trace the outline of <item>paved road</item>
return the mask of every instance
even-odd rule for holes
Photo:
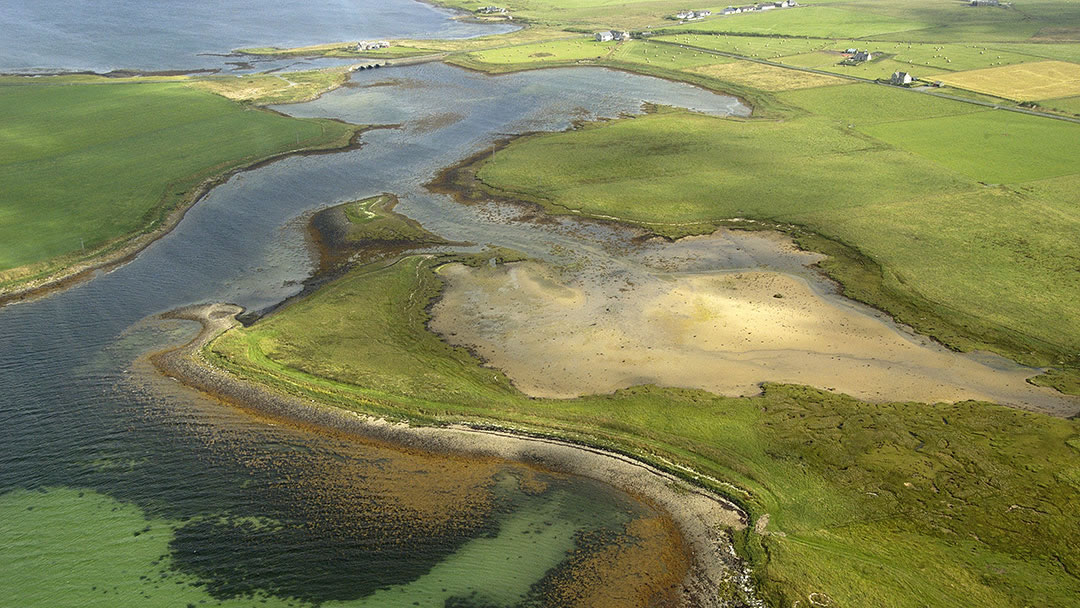
[[[1008,111],[1080,124],[1080,119],[1012,106],[1006,106],[987,101],[973,99],[947,94],[935,90],[923,88],[894,87],[890,84],[871,79],[799,66],[794,66],[761,59],[674,42],[651,39],[646,39],[649,43],[672,46],[688,50],[767,65],[780,68],[846,79],[866,83],[891,87],[901,90],[987,107],[992,109]]]

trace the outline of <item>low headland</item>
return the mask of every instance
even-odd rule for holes
[[[0,223],[0,238],[6,245],[0,256],[0,304],[57,290],[90,276],[93,272],[122,264],[177,225],[187,210],[215,187],[241,171],[254,169],[290,156],[337,152],[361,146],[360,135],[369,127],[330,120],[300,119],[229,100],[206,91],[204,87],[220,89],[222,80],[202,80],[185,77],[108,79],[95,76],[56,76],[48,77],[8,77],[0,81],[0,106],[7,108],[8,126],[17,133],[0,162],[0,175],[6,185],[3,197],[8,219]],[[93,128],[86,127],[85,112],[94,111]]]
[[[673,518],[690,549],[691,567],[681,585],[679,605],[700,607],[721,606],[718,600],[736,587],[749,597],[752,593],[751,580],[731,546],[728,530],[742,530],[748,526],[747,515],[737,505],[667,472],[622,454],[543,435],[531,435],[518,429],[490,424],[413,425],[335,407],[245,380],[213,366],[203,356],[203,349],[223,332],[240,325],[234,318],[243,311],[239,306],[215,304],[176,310],[166,317],[196,321],[203,326],[199,334],[186,345],[152,355],[151,360],[161,372],[222,401],[270,417],[338,431],[376,441],[436,453],[450,453],[513,460],[556,472],[600,480],[661,509]]]

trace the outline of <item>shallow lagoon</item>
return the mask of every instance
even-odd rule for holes
[[[512,463],[432,459],[303,429],[293,429],[225,407],[148,375],[139,355],[189,338],[191,325],[143,319],[188,303],[231,300],[253,309],[268,307],[297,292],[314,267],[302,230],[305,214],[316,208],[385,191],[402,193],[404,209],[422,212],[433,229],[482,243],[485,235],[510,240],[522,230],[498,220],[475,226],[476,213],[420,187],[439,170],[510,132],[568,127],[573,121],[638,111],[643,100],[689,106],[720,113],[741,110],[735,100],[661,80],[585,68],[490,78],[438,64],[358,73],[358,83],[295,112],[346,112],[355,121],[405,123],[402,128],[370,132],[362,149],[332,155],[293,158],[235,177],[193,208],[179,227],[123,267],[51,297],[0,308],[0,511],[0,564],[5,572],[0,591],[28,606],[107,605],[136,601],[147,605],[208,602],[346,605],[468,605],[543,602],[543,580],[580,542],[621,542],[629,522],[655,518],[655,511],[600,483],[540,473]],[[582,226],[543,232],[522,244],[540,253],[558,245],[605,249],[613,238],[609,231]],[[447,500],[433,503],[414,488],[440,488]],[[448,478],[470,481],[447,488],[434,482]],[[389,78],[402,79],[397,86],[371,86]]]

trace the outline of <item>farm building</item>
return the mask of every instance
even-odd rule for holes
[[[507,13],[507,9],[505,8],[494,6],[486,6],[478,9],[477,12],[484,14],[503,14]]]
[[[858,51],[850,58],[856,62],[861,62],[872,61],[873,57],[872,53],[867,50],[865,51]]]
[[[357,51],[368,51],[391,47],[389,41],[362,41],[357,43]]]
[[[602,31],[594,33],[595,40],[600,42],[617,41],[626,41],[631,39],[631,32],[614,30],[616,31]]]
[[[907,85],[912,83],[914,79],[909,73],[903,72],[898,71],[893,74],[889,82],[894,85]]]

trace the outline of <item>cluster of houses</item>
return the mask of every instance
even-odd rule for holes
[[[781,1],[750,5],[739,7],[729,6],[722,11],[722,15],[728,15],[753,12],[759,12],[777,9],[797,7],[798,3],[794,0],[783,0]]]
[[[631,34],[626,31],[601,31],[595,33],[595,38],[598,42],[621,41],[631,40]]]
[[[391,47],[389,41],[359,41],[356,46],[356,50],[361,52],[365,51],[369,51]]]
[[[738,7],[734,6],[730,6],[724,9],[721,14],[726,15],[755,12],[759,12],[783,8],[789,8],[798,6],[797,0],[783,0],[779,1],[762,3]],[[682,21],[690,21],[704,18],[713,14],[710,10],[685,10],[675,14],[672,18]]]
[[[509,10],[503,7],[491,6],[484,6],[477,9],[477,13],[488,15],[492,15],[507,14]]]
[[[902,86],[911,84],[915,79],[909,73],[897,71],[893,73],[890,79],[890,84]]]
[[[846,55],[846,61],[854,63],[860,63],[870,61],[873,59],[874,55],[868,50],[861,50],[854,48],[849,48],[844,51],[844,55]]]
[[[686,21],[702,19],[713,14],[710,10],[685,10],[675,14],[675,19],[683,21]]]

